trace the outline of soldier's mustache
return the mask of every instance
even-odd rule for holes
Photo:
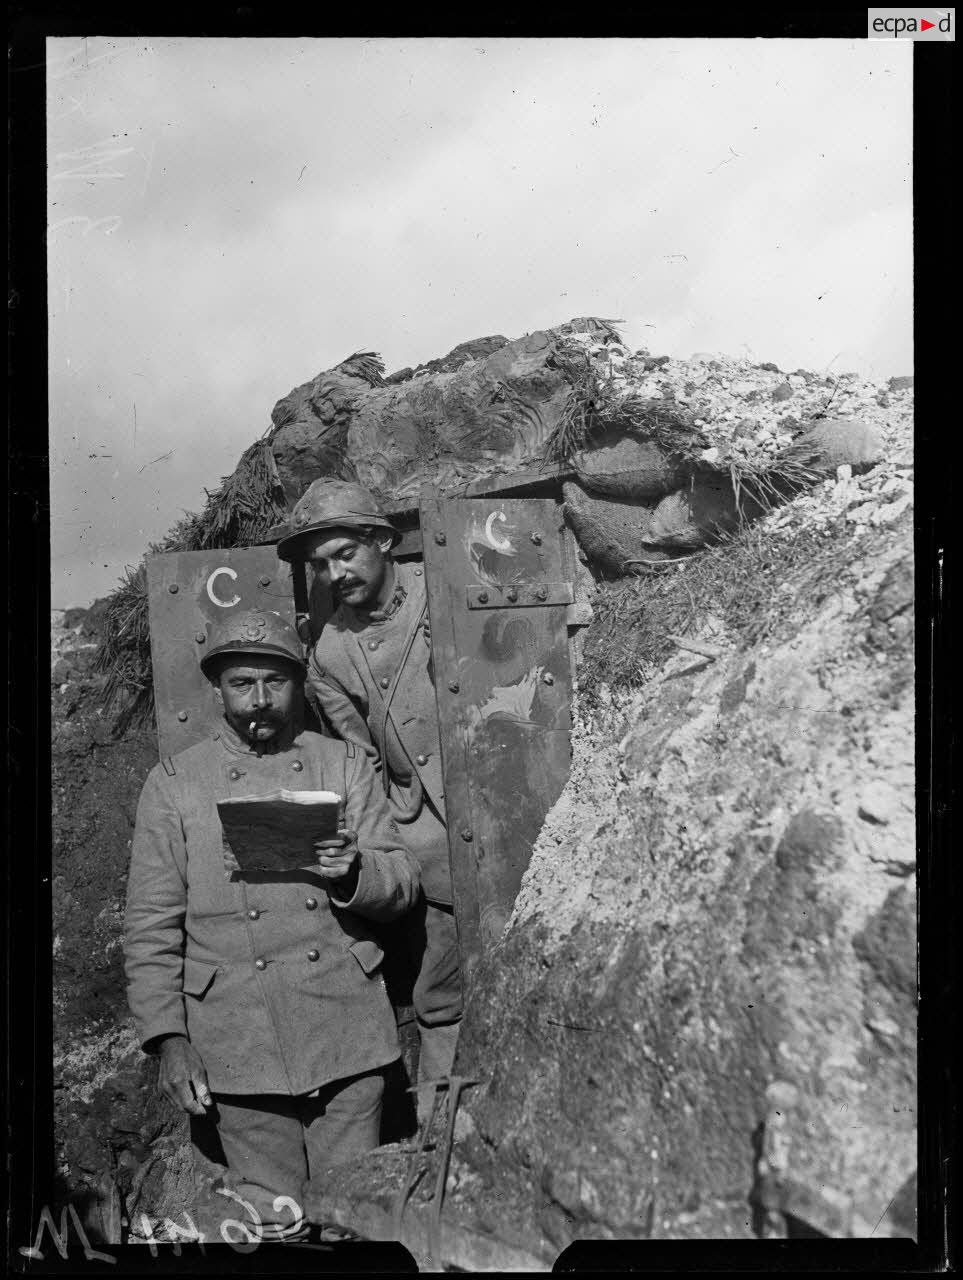
[[[259,727],[276,725],[284,720],[284,715],[273,709],[256,711],[247,713],[242,717],[247,721],[250,732]]]

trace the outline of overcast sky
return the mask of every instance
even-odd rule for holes
[[[69,39],[48,41],[50,396],[53,606],[84,604],[112,589],[122,572],[186,510],[197,510],[251,441],[265,431],[276,399],[359,348],[380,351],[389,371],[441,355],[463,340],[493,332],[512,337],[583,314],[622,319],[629,345],[676,356],[711,350],[794,368],[861,372],[881,380],[912,369],[911,42],[726,40],[222,39]]]

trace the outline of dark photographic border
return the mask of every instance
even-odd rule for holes
[[[10,208],[8,319],[11,402],[8,423],[8,832],[6,866],[6,945],[7,1265],[12,1272],[72,1274],[142,1272],[282,1274],[301,1272],[411,1270],[410,1255],[387,1246],[348,1246],[362,1253],[272,1247],[241,1255],[224,1246],[152,1254],[140,1245],[87,1254],[73,1236],[66,1261],[50,1245],[42,1261],[24,1257],[20,1249],[33,1243],[43,1206],[52,1199],[52,1123],[50,735],[48,651],[50,555],[46,398],[47,341],[45,231],[45,37],[67,35],[327,36],[446,35],[865,39],[867,10],[692,11],[645,14],[622,2],[600,12],[553,6],[551,11],[407,11],[353,13],[349,30],[314,29],[318,16],[261,4],[132,7],[19,4],[8,9]],[[955,1254],[955,1160],[958,1138],[958,1078],[952,1053],[958,1029],[958,879],[951,836],[956,738],[952,713],[953,597],[955,566],[949,539],[953,481],[951,392],[957,372],[950,353],[951,181],[953,158],[951,49],[918,42],[913,49],[916,440],[917,690],[917,767],[919,878],[919,1240],[678,1241],[589,1242],[571,1245],[557,1261],[556,1271],[875,1271],[915,1274],[953,1269]]]

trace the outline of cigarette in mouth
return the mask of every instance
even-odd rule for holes
[[[258,722],[255,720],[251,720],[249,727],[249,731],[252,735],[256,731]]]

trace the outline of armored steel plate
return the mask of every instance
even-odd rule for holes
[[[421,519],[457,927],[466,976],[504,929],[544,818],[566,783],[570,767],[571,669],[568,648],[567,612],[573,598],[569,557],[563,538],[560,506],[552,500],[480,498],[422,501]]]
[[[162,758],[187,748],[211,733],[222,718],[210,686],[198,667],[207,641],[208,625],[223,618],[232,609],[263,609],[275,612],[295,624],[295,606],[290,565],[279,560],[274,546],[172,553],[151,556],[147,564],[152,661],[159,751]]]

